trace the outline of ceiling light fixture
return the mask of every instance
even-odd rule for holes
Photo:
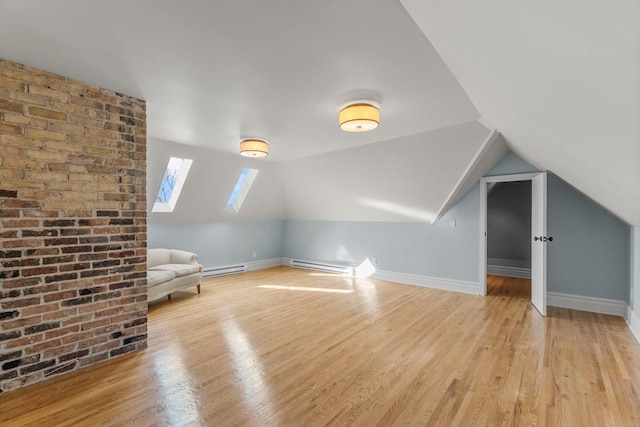
[[[240,142],[240,154],[247,157],[264,157],[268,156],[269,152],[269,145],[266,141],[259,139],[245,139]]]
[[[364,132],[372,130],[378,127],[379,123],[379,106],[371,101],[358,101],[350,103],[339,110],[339,126],[343,131],[352,132]]]

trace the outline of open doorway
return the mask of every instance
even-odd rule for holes
[[[547,172],[537,172],[535,173],[527,173],[497,176],[485,177],[480,180],[480,272],[480,295],[487,295],[487,192],[490,184],[517,181],[529,181],[531,185],[531,229],[529,237],[531,244],[531,302],[542,316],[546,316],[547,299],[546,266],[546,244],[553,239],[547,236]]]
[[[487,184],[487,295],[499,296],[507,296],[529,300],[531,296],[531,224],[532,214],[531,183],[530,179],[521,181],[493,182]]]

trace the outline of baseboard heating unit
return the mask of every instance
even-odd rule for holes
[[[207,278],[209,277],[213,277],[232,274],[240,273],[249,271],[246,264],[237,264],[233,265],[214,267],[203,268],[203,277]]]
[[[319,262],[307,261],[303,260],[291,259],[290,264],[291,267],[303,268],[308,269],[339,274],[353,276],[354,274],[354,269],[353,267],[330,264]]]

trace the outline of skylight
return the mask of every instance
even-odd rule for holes
[[[259,171],[256,169],[243,168],[229,199],[223,211],[226,213],[238,213]]]
[[[165,170],[157,196],[151,212],[173,212],[191,165],[193,161],[190,159],[171,157]]]

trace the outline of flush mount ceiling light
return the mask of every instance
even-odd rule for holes
[[[269,146],[267,142],[263,140],[259,139],[255,139],[245,139],[240,142],[240,154],[247,157],[264,157],[268,156],[269,152]]]
[[[372,130],[378,127],[379,123],[379,106],[371,101],[359,101],[355,102],[352,102],[347,105],[342,107],[339,111],[339,126],[343,131],[352,132],[364,132]]]

